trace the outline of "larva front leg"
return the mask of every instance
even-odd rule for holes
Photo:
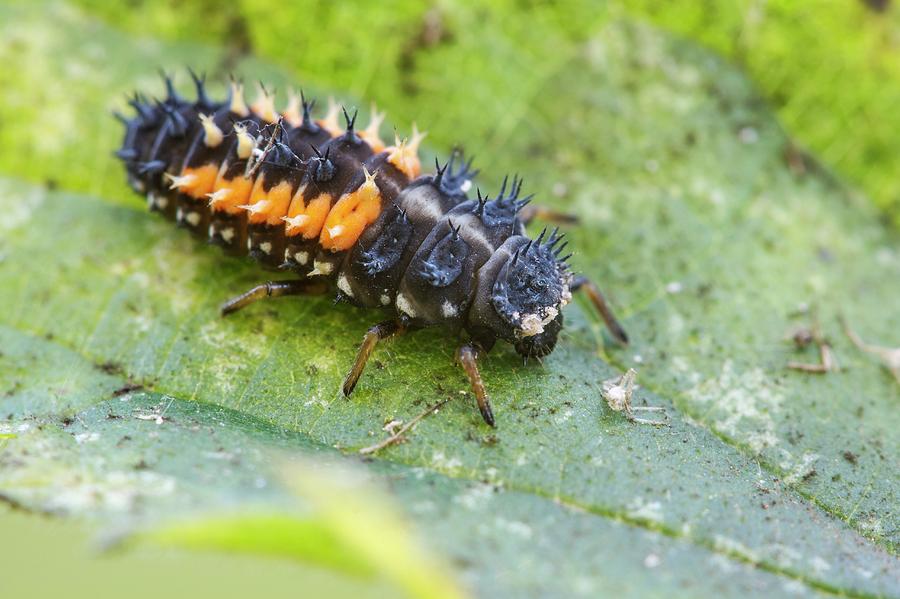
[[[584,291],[603,319],[608,329],[615,339],[624,345],[628,345],[628,337],[624,329],[618,321],[600,289],[594,283],[584,276],[576,276],[572,281],[569,286],[570,291],[574,292],[580,290]]]
[[[496,426],[494,417],[490,401],[485,389],[482,378],[479,371],[477,362],[479,355],[483,350],[479,344],[475,342],[470,342],[460,347],[457,352],[457,359],[468,377],[480,411],[485,422],[492,427]]]
[[[408,331],[408,326],[396,320],[390,320],[372,326],[365,335],[353,365],[345,378],[342,389],[345,396],[349,396],[354,389],[363,371],[370,356],[379,342],[404,333]]]

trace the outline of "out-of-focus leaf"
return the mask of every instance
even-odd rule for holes
[[[541,366],[523,366],[512,352],[500,349],[483,365],[501,428],[485,430],[451,358],[455,341],[436,331],[421,332],[381,349],[352,401],[341,397],[338,386],[361,334],[375,316],[316,299],[272,302],[221,321],[216,305],[264,277],[254,266],[231,261],[140,211],[107,153],[118,135],[103,106],[114,90],[151,87],[147,67],[190,62],[219,71],[234,67],[215,49],[135,41],[74,14],[6,9],[0,58],[23,61],[34,73],[17,87],[25,97],[45,87],[59,90],[43,106],[73,113],[50,145],[25,146],[19,134],[9,138],[24,154],[0,158],[0,170],[39,179],[56,175],[66,188],[88,190],[131,208],[67,193],[48,194],[17,179],[4,179],[0,192],[3,226],[0,301],[11,308],[0,316],[12,348],[15,359],[4,360],[8,424],[19,436],[3,452],[8,464],[0,489],[28,505],[97,515],[161,516],[155,503],[187,509],[288,501],[282,490],[255,487],[261,456],[231,476],[193,484],[186,472],[214,473],[191,443],[217,443],[218,434],[190,435],[221,410],[191,399],[227,407],[227,447],[287,448],[355,450],[380,437],[385,420],[409,419],[438,398],[458,398],[418,427],[410,443],[389,449],[371,468],[383,475],[417,524],[481,593],[624,592],[647,597],[687,584],[691,595],[820,589],[849,594],[896,594],[897,391],[891,378],[839,336],[833,314],[842,310],[868,339],[885,335],[900,316],[882,309],[896,299],[899,262],[886,234],[842,187],[810,163],[805,175],[792,174],[783,157],[787,141],[743,78],[707,54],[649,29],[616,22],[540,56],[520,44],[525,29],[480,34],[478,14],[464,11],[447,18],[451,39],[419,55],[414,78],[420,90],[446,91],[440,104],[417,101],[439,145],[459,135],[484,149],[487,187],[506,170],[525,172],[533,188],[553,192],[585,221],[572,234],[577,266],[605,284],[635,341],[629,350],[609,347],[598,361],[599,326],[573,306],[559,349]],[[784,371],[794,353],[782,337],[805,318],[790,316],[801,302],[814,303],[845,370],[819,377]],[[648,388],[638,399],[681,411],[670,429],[636,428],[605,408],[599,396],[600,382],[633,365]],[[117,374],[118,382],[89,377],[45,406],[47,378],[28,379],[39,365],[66,361],[56,344]],[[96,403],[128,380],[166,394],[145,396],[127,419],[104,417],[119,398]],[[429,76],[450,64],[479,79],[478,89],[449,89]],[[125,457],[156,456],[148,477],[118,474]],[[238,70],[281,85],[287,80],[275,70],[246,61]],[[165,446],[124,431],[137,425],[173,435]],[[412,108],[412,98],[399,93],[383,97],[388,108]],[[136,446],[132,455],[112,442],[116,428]],[[501,57],[502,73],[465,57]],[[84,502],[53,503],[72,489],[86,494]],[[175,487],[164,497],[153,497],[167,472]],[[95,475],[97,487],[86,486],[72,471]],[[0,107],[3,116],[17,114],[13,99]]]
[[[377,487],[366,481],[363,475],[336,461],[302,462],[285,469],[283,475],[289,488],[311,509],[307,515],[245,513],[192,521],[151,531],[142,536],[167,544],[197,548],[215,548],[281,556],[322,563],[356,576],[382,576],[407,592],[409,596],[427,599],[450,599],[462,596],[455,583],[418,547],[411,543],[406,523],[393,509]]]

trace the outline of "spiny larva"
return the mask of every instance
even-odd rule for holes
[[[506,179],[495,197],[470,192],[477,171],[456,152],[432,174],[422,174],[418,148],[424,136],[413,127],[412,137],[386,145],[378,132],[385,115],[374,110],[366,129],[356,129],[356,116],[343,111],[344,125],[339,124],[341,109],[331,101],[324,118],[313,118],[314,103],[292,94],[285,110],[277,112],[273,94],[260,85],[258,99],[248,106],[240,83],[232,81],[229,97],[222,103],[209,99],[203,79],[191,73],[196,87],[196,101],[182,99],[166,76],[167,97],[152,102],[137,93],[128,101],[137,114],[130,118],[117,115],[125,126],[124,142],[116,154],[124,163],[131,188],[146,196],[148,207],[235,255],[250,255],[265,267],[282,269],[296,275],[292,279],[266,282],[223,304],[223,316],[266,297],[334,292],[340,300],[386,312],[389,317],[369,329],[342,387],[346,396],[351,393],[378,341],[438,323],[466,336],[456,355],[468,377],[485,423],[496,425],[476,360],[501,340],[511,343],[522,357],[542,357],[552,352],[563,324],[562,308],[571,300],[573,290],[585,290],[615,338],[626,344],[627,338],[595,284],[571,271],[564,253],[566,243],[557,230],[529,239],[524,228],[536,216],[560,220],[566,216],[530,205],[531,196],[522,197],[520,178]]]

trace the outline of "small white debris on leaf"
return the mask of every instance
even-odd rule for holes
[[[614,411],[623,412],[630,422],[658,426],[667,426],[669,421],[668,415],[663,407],[643,406],[632,406],[633,391],[637,373],[634,369],[629,368],[624,374],[603,381],[601,393],[608,406]],[[635,411],[656,412],[662,412],[664,417],[660,420],[644,419],[634,415]]]
[[[394,435],[397,433],[398,429],[402,427],[404,421],[397,419],[392,419],[384,425],[382,429],[390,435]]]
[[[841,316],[840,320],[845,333],[854,345],[860,350],[866,353],[874,355],[879,358],[883,365],[893,376],[896,382],[900,385],[900,347],[888,347],[875,345],[865,342],[850,326],[845,317]]]

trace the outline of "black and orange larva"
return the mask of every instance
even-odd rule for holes
[[[202,79],[192,74],[198,95],[194,102],[182,99],[166,76],[167,98],[152,102],[137,94],[129,102],[138,114],[130,119],[117,114],[126,127],[124,142],[116,154],[125,164],[130,185],[146,196],[149,207],[231,253],[252,256],[264,266],[292,271],[298,278],[264,283],[222,305],[224,315],[265,297],[336,292],[339,300],[389,312],[392,317],[369,329],[342,389],[349,396],[377,342],[410,330],[438,324],[468,335],[456,354],[469,379],[485,422],[494,426],[492,410],[477,367],[478,354],[489,350],[499,338],[512,344],[523,357],[542,357],[552,352],[563,324],[561,310],[576,289],[585,290],[615,337],[624,344],[628,340],[596,286],[571,272],[562,253],[566,245],[558,231],[528,239],[524,226],[536,215],[564,217],[527,205],[532,197],[520,197],[522,179],[505,180],[497,197],[468,196],[475,171],[456,154],[432,175],[422,175],[417,150],[423,135],[414,130],[412,138],[387,147],[378,135],[383,116],[373,110],[371,124],[364,130],[355,130],[355,117],[344,112],[345,128],[338,126],[339,108],[332,103],[325,118],[312,119],[313,103],[293,95],[283,113],[276,112],[273,95],[260,85],[259,99],[248,107],[240,84],[232,81],[230,97],[223,103],[209,99]]]

